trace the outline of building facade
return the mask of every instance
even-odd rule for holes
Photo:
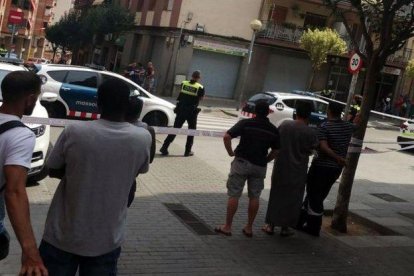
[[[29,57],[42,57],[45,49],[45,29],[52,21],[53,13],[53,9],[56,3],[56,0],[0,0],[0,44],[12,52],[16,53],[19,58],[26,59]],[[11,24],[9,20],[10,12],[19,12],[23,13],[23,21],[19,24]],[[12,35],[14,29],[13,42],[12,39]]]
[[[195,70],[202,70],[203,82],[207,91],[207,96],[228,99],[239,99],[241,89],[246,97],[253,94],[264,91],[320,90],[327,89],[334,90],[338,100],[346,100],[352,76],[347,69],[349,53],[342,56],[329,56],[328,61],[316,75],[310,88],[309,82],[312,71],[310,60],[306,52],[300,48],[300,39],[306,28],[331,28],[336,30],[347,43],[351,52],[353,48],[350,38],[342,22],[333,15],[332,11],[324,6],[322,0],[211,0],[207,1],[189,0],[113,0],[125,7],[134,15],[136,27],[134,31],[124,35],[121,44],[104,43],[94,50],[94,62],[120,72],[131,63],[152,61],[156,68],[157,86],[157,94],[168,96],[176,94],[178,84]],[[405,67],[411,55],[410,44],[390,58],[377,84],[378,103],[385,94],[395,97],[405,84],[402,79]],[[246,75],[248,48],[253,32],[249,25],[252,19],[260,19],[263,23],[263,30],[258,33],[256,37],[252,60]],[[362,32],[355,14],[347,13],[347,18],[352,23],[352,35],[356,41],[361,41]],[[81,9],[103,1],[79,0],[74,5]],[[362,93],[364,72],[361,72],[356,93]],[[350,9],[344,5],[342,9]]]

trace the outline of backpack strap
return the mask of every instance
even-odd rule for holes
[[[27,127],[21,121],[15,120],[13,121],[9,121],[0,125],[0,135],[6,132],[11,129],[18,127]],[[4,186],[0,188],[0,194],[5,188],[5,184]]]
[[[9,130],[18,127],[26,127],[21,121],[15,120],[13,121],[9,121],[0,125],[0,135]]]

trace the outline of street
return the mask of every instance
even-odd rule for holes
[[[244,238],[241,230],[246,220],[247,196],[243,196],[234,224],[233,237],[216,236],[211,230],[224,221],[226,201],[226,181],[230,166],[231,158],[227,156],[221,139],[205,137],[196,137],[194,147],[195,157],[183,158],[185,137],[179,136],[173,143],[168,157],[157,156],[148,173],[138,177],[138,188],[135,201],[129,210],[127,239],[124,244],[119,265],[119,275],[152,274],[189,275],[410,275],[414,267],[412,260],[414,249],[414,177],[413,154],[401,152],[362,154],[357,172],[350,209],[357,214],[398,233],[386,236],[336,236],[324,232],[320,238],[313,238],[301,233],[286,239],[275,236],[268,236],[260,231],[264,218],[270,186],[270,177],[273,164],[269,165],[265,190],[262,195],[261,206],[255,225],[253,239]],[[36,186],[28,188],[32,220],[39,243],[50,200],[58,184],[58,180],[47,178]],[[212,109],[200,114],[198,129],[227,130],[238,119],[227,115],[217,109]],[[20,248],[13,236],[10,256],[0,264],[0,275],[16,275],[20,262]],[[399,132],[370,127],[367,131],[366,141],[394,142]],[[198,221],[197,227],[191,228],[192,224],[187,225],[167,208],[173,206],[177,209],[190,211]],[[366,144],[370,149],[381,152],[400,148],[395,144]],[[372,195],[373,193],[389,194],[406,202],[388,202]],[[335,202],[337,184],[326,201],[326,209],[333,209]],[[52,127],[51,138],[54,144],[62,129]],[[158,135],[157,149],[166,136]],[[11,229],[9,222],[6,226]]]

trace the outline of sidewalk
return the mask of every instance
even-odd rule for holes
[[[247,238],[240,232],[246,220],[247,197],[243,196],[235,220],[232,237],[225,237],[218,235],[200,235],[196,233],[169,211],[164,204],[181,204],[205,224],[196,226],[210,231],[224,220],[227,196],[225,186],[227,168],[219,169],[210,165],[199,157],[185,158],[173,155],[169,157],[157,157],[152,165],[149,173],[139,177],[137,195],[128,215],[128,233],[119,264],[119,275],[298,275],[411,275],[414,268],[414,220],[402,216],[396,212],[414,213],[414,186],[406,185],[392,185],[362,181],[356,183],[351,208],[356,212],[403,234],[402,236],[368,237],[337,237],[324,233],[319,239],[300,233],[290,238],[282,238],[277,235],[269,237],[260,231],[264,219],[268,189],[264,192],[252,239]],[[41,234],[49,202],[56,186],[56,181],[47,180],[37,187],[29,188],[32,217],[37,236]],[[0,275],[15,275],[19,267],[19,248],[14,238],[12,245],[12,252],[8,259],[0,264]],[[369,191],[378,191],[390,193],[408,202],[390,203],[369,195]],[[332,192],[328,202],[328,208],[332,208],[336,193]],[[176,143],[172,145],[171,152],[184,152]],[[189,223],[194,219],[187,215],[182,218]]]

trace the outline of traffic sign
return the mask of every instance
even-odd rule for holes
[[[24,18],[24,13],[22,11],[10,10],[9,14],[8,23],[11,24],[21,24],[23,22]]]
[[[351,74],[355,74],[359,72],[359,71],[362,67],[363,61],[362,63],[362,59],[357,53],[353,53],[349,61],[348,69]]]

